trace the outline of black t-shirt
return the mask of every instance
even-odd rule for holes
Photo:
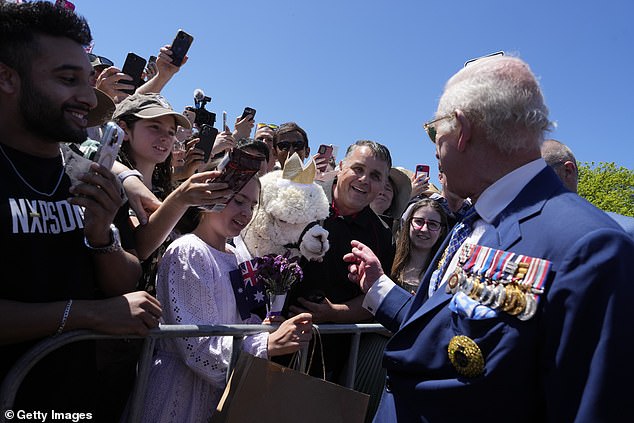
[[[59,157],[51,159],[34,157],[2,145],[4,153],[0,152],[0,217],[0,236],[2,277],[0,281],[0,298],[24,302],[47,302],[97,298],[97,294],[92,253],[84,246],[83,209],[69,204],[71,180],[67,173],[70,159],[74,164],[85,159],[63,147],[66,164],[65,172],[60,179],[63,164]],[[19,390],[15,408],[46,410],[52,408],[58,411],[90,411],[94,387],[95,362],[94,343],[82,342],[65,346],[45,358],[30,372]],[[38,341],[0,346],[0,377],[3,379],[16,360]],[[127,216],[123,208],[116,223],[119,229],[127,225]]]
[[[343,256],[351,250],[350,240],[357,240],[370,247],[378,257],[384,269],[390,269],[394,258],[395,250],[391,231],[382,223],[380,219],[370,208],[366,207],[356,215],[348,216],[336,216],[332,209],[329,217],[324,221],[323,226],[329,233],[328,238],[330,246],[322,262],[309,261],[302,257],[300,264],[304,273],[304,277],[302,281],[293,285],[290,291],[288,304],[296,304],[296,298],[300,296],[306,298],[312,294],[321,291],[331,302],[339,304],[343,303],[362,294],[357,284],[352,282],[348,279],[348,264],[343,261]]]

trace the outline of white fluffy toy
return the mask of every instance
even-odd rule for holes
[[[318,223],[329,215],[329,202],[322,188],[314,182],[316,167],[312,159],[304,169],[298,155],[294,153],[285,163],[284,169],[270,172],[261,177],[261,201],[250,223],[241,233],[241,238],[252,257],[270,254],[284,254],[287,250],[291,250],[291,257],[301,255],[310,260],[321,261],[329,248],[328,232]]]

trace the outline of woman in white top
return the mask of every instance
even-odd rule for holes
[[[245,320],[241,319],[236,303],[230,279],[229,272],[238,268],[234,249],[225,241],[235,236],[249,223],[259,198],[260,186],[258,178],[254,178],[228,202],[227,206],[220,212],[207,212],[190,207],[186,217],[193,217],[193,231],[175,240],[168,248],[160,262],[157,278],[157,297],[164,306],[163,322],[167,324],[223,324],[262,323],[255,314]],[[165,338],[158,341],[144,403],[143,421],[201,422],[209,420],[226,385],[226,374],[232,352],[232,336],[214,337]],[[312,334],[312,316],[305,312],[283,322],[276,331],[244,337],[243,350],[262,358],[293,353],[308,343]]]

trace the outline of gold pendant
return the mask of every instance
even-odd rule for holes
[[[450,341],[448,348],[448,357],[459,375],[467,377],[476,377],[481,375],[484,370],[484,359],[481,351],[478,345],[473,340],[466,336],[460,335],[453,337]]]

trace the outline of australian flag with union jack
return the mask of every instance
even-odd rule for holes
[[[256,259],[251,259],[239,264],[239,269],[230,272],[230,277],[238,309],[242,319],[246,319],[258,309],[262,308],[265,304],[265,292],[263,284],[257,282],[257,263]]]

